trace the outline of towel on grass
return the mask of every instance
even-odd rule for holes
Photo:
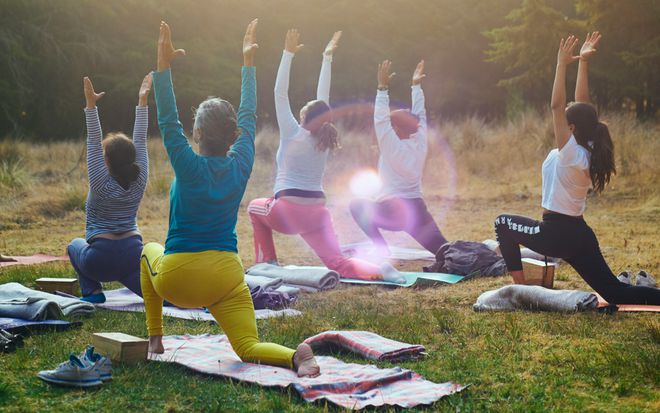
[[[617,304],[615,306],[617,311],[624,312],[660,312],[660,305],[651,305],[629,304]],[[606,300],[596,293],[598,301],[598,308],[603,308],[611,306]]]
[[[28,328],[32,330],[36,327],[53,327],[59,330],[68,328],[73,326],[77,326],[81,324],[80,322],[76,322],[72,323],[64,320],[36,320],[38,321],[0,317],[0,329],[9,330]]]
[[[342,253],[348,256],[355,256],[370,261],[380,263],[388,259],[404,261],[415,261],[419,260],[430,261],[435,261],[435,255],[427,250],[417,248],[413,248],[392,246],[388,246],[390,253],[389,257],[385,257],[374,255],[374,245],[370,242],[361,242],[359,243],[355,243],[343,245],[341,247]]]
[[[378,361],[397,361],[402,360],[415,359],[425,355],[425,348],[421,345],[414,345],[400,342],[386,338],[374,333],[366,331],[326,331],[309,338],[304,341],[314,348],[319,348],[337,346],[356,353],[368,359]]]
[[[339,282],[339,274],[324,267],[300,266],[291,265],[281,266],[265,263],[261,263],[253,266],[246,271],[247,275],[264,277],[282,280],[283,285],[296,288],[306,292],[315,292],[328,290],[336,288]]]
[[[145,312],[144,302],[142,298],[135,294],[127,288],[105,291],[106,302],[101,304],[97,304],[98,307],[114,311],[141,312]],[[177,318],[202,321],[210,321],[215,322],[214,317],[201,308],[181,308],[173,306],[163,306],[163,315]],[[265,309],[260,310],[255,310],[255,315],[256,319],[263,319],[275,317],[292,316],[298,316],[302,314],[300,311],[292,309],[275,310]]]
[[[315,378],[300,378],[291,370],[283,368],[242,362],[234,352],[225,335],[202,335],[200,336],[163,336],[164,354],[149,353],[150,360],[180,364],[200,373],[229,378],[268,387],[278,387],[285,388],[291,386],[307,401],[325,400],[347,409],[357,410],[370,406],[399,406],[405,408],[430,404],[446,396],[461,391],[466,387],[452,382],[442,383],[434,383],[425,379],[415,372],[397,367],[384,369],[371,365],[346,363],[331,357],[315,357],[321,369],[321,375]]]
[[[595,294],[574,290],[554,290],[532,285],[509,285],[499,289],[486,292],[480,295],[473,307],[475,311],[502,311],[525,310],[560,312],[571,312],[593,310],[597,308],[598,300]]]
[[[89,315],[95,311],[94,305],[72,298],[64,297],[40,291],[30,289],[18,283],[13,283],[0,284],[0,317],[5,317],[32,320],[60,319],[64,316]]]
[[[55,261],[67,261],[70,259],[66,256],[53,256],[41,254],[37,254],[30,256],[2,256],[2,259],[0,261],[0,267],[3,267],[17,265],[26,265],[43,263]]]

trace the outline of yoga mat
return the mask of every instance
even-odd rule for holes
[[[30,256],[1,256],[4,258],[0,262],[0,267],[6,267],[16,265],[26,265],[37,264],[55,261],[67,261],[70,259],[66,256],[53,256],[41,254],[37,254]]]
[[[177,363],[200,373],[234,379],[267,387],[293,387],[305,401],[325,400],[347,409],[357,410],[370,406],[398,406],[404,408],[430,404],[446,396],[464,390],[466,386],[450,382],[436,383],[427,380],[413,371],[397,367],[384,369],[371,365],[345,363],[332,357],[316,356],[322,374],[314,378],[299,378],[292,370],[264,365],[241,362],[230,346],[226,336],[216,335],[202,335],[198,336],[163,336],[164,354],[149,353],[150,361]]]
[[[101,304],[95,306],[114,311],[139,312],[144,312],[145,310],[143,299],[131,291],[127,288],[104,291],[106,298],[106,302]],[[200,308],[189,309],[170,306],[163,306],[163,315],[166,316],[184,319],[215,322],[214,318],[211,314]],[[292,309],[275,310],[265,309],[260,310],[255,310],[255,315],[256,319],[262,319],[287,316],[298,316],[303,314],[300,311]]]
[[[420,260],[429,261],[435,261],[435,255],[424,249],[392,246],[388,246],[390,251],[390,257],[379,257],[377,258],[386,259],[390,259],[408,261]],[[350,256],[358,256],[368,261],[370,260],[370,253],[374,247],[372,243],[368,242],[362,242],[343,245],[340,247],[343,254]]]
[[[440,283],[454,284],[466,277],[458,275],[439,273],[413,272],[402,272],[402,273],[406,279],[405,283],[401,284],[393,282],[380,280],[365,280],[346,278],[342,278],[339,280],[343,283],[352,284],[375,285],[383,285],[401,287],[407,288],[415,285],[422,286],[434,285]]]
[[[616,305],[617,311],[624,312],[660,312],[660,305],[650,305],[628,304],[620,304]],[[595,293],[598,299],[598,308],[607,307],[611,305],[599,295],[600,294]]]
[[[0,329],[9,330],[17,328],[25,327],[46,326],[54,326],[60,328],[64,327],[65,328],[81,324],[80,322],[72,323],[67,321],[61,320],[42,320],[38,321],[26,320],[14,318],[10,318],[0,317]]]

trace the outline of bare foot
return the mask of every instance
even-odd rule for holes
[[[401,273],[390,264],[386,262],[381,264],[380,268],[382,276],[384,281],[388,281],[401,284],[406,284],[406,279],[402,273]]]
[[[295,369],[299,377],[316,377],[320,375],[320,368],[316,362],[311,347],[307,344],[301,343],[297,348],[293,358],[294,369]]]
[[[160,354],[164,353],[164,347],[162,341],[162,336],[150,336],[149,339],[149,347],[148,351],[152,353],[155,353]]]

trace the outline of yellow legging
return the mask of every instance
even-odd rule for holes
[[[207,307],[226,334],[235,352],[244,361],[292,368],[294,350],[272,343],[260,343],[258,336],[254,308],[248,286],[244,281],[244,273],[241,259],[236,253],[223,251],[205,251],[201,252],[164,254],[164,249],[159,243],[149,243],[143,249],[141,263],[141,285],[146,311],[146,320],[149,337],[163,335],[162,307],[164,299],[180,307],[192,308],[197,307]]]

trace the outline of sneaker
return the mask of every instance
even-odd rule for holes
[[[100,293],[87,295],[80,298],[81,301],[83,301],[95,304],[100,304],[105,302],[106,300],[106,296],[102,292]]]
[[[40,379],[50,383],[75,387],[92,387],[101,385],[102,383],[98,369],[94,366],[85,366],[77,356],[71,354],[68,361],[61,363],[56,369],[40,371],[37,375]]]
[[[94,346],[87,346],[86,351],[79,356],[80,361],[87,367],[91,366],[95,366],[99,373],[100,378],[103,382],[112,381],[112,365],[111,360],[104,356],[98,353],[94,352]]]
[[[656,288],[656,281],[654,277],[643,270],[642,270],[637,273],[636,280],[636,285],[638,286],[642,286],[647,287]]]
[[[18,347],[23,347],[24,343],[23,340],[23,336],[19,334],[13,334],[5,330],[1,329],[0,330],[0,337],[4,338],[6,340],[13,342]]]
[[[0,353],[8,353],[12,352],[16,350],[16,342],[8,339],[2,335],[0,335]]]
[[[632,283],[630,275],[627,271],[622,271],[617,277],[617,279],[621,282],[625,284],[632,285]]]

